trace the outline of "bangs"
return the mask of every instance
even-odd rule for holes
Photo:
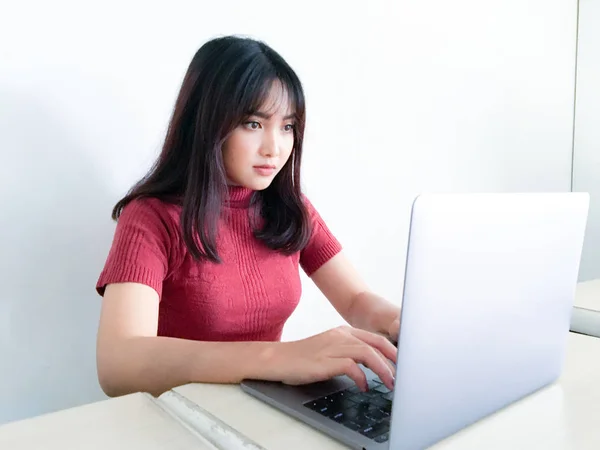
[[[248,79],[241,94],[240,99],[238,112],[239,114],[238,118],[240,122],[249,116],[260,112],[268,115],[272,115],[281,110],[285,116],[292,115],[297,122],[303,122],[305,113],[304,99],[301,86],[293,77],[286,74],[276,73],[273,67],[271,70],[265,71],[256,70]]]

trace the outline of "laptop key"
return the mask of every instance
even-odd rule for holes
[[[392,402],[389,402],[388,404],[380,408],[388,415],[391,415],[392,407]]]
[[[368,391],[373,390],[381,386],[382,384],[383,383],[373,380],[369,380],[367,384],[368,384]]]
[[[347,420],[340,423],[353,431],[358,431],[362,429],[361,425],[357,423],[350,420]]]
[[[328,416],[340,409],[328,401],[323,399],[320,399],[315,401],[305,403],[304,406],[317,412],[325,416]]]
[[[384,385],[383,384],[374,388],[374,390],[382,394],[386,394],[392,391]]]
[[[318,401],[312,401],[304,404],[304,406],[308,408],[316,411],[319,410],[322,406],[322,404]]]
[[[327,396],[331,401],[337,401],[340,399],[345,398],[351,396],[345,391],[339,391],[337,392],[336,392]]]
[[[320,398],[319,401],[322,401],[328,404],[336,404],[339,400],[344,398],[344,396],[339,394],[343,394],[341,393],[336,393],[331,395],[330,395]]]
[[[332,412],[333,408],[330,406],[324,406],[319,409],[316,411],[325,416],[327,416],[331,415],[333,411]]]
[[[369,438],[375,438],[380,435],[389,432],[389,423],[378,423],[366,428],[360,431],[360,433]]]
[[[382,397],[378,397],[370,400],[371,405],[379,407],[383,409],[387,409],[385,408],[391,407],[391,401],[386,399]]]
[[[350,422],[356,423],[360,427],[361,422],[363,418],[359,411],[355,408],[349,408],[351,409],[338,411],[330,416],[330,418],[339,423]]]
[[[357,408],[351,408],[351,409],[344,411],[342,416],[337,416],[337,419],[334,415],[334,420],[351,429],[355,431],[361,430],[362,426],[360,422],[360,413]]]
[[[362,414],[358,407],[354,406],[353,407],[346,409],[345,409],[340,412],[343,412],[345,417],[351,419],[358,419]]]
[[[378,423],[377,422],[377,421],[365,415],[361,415],[354,419],[353,420],[353,421],[359,424],[360,424],[363,429],[366,429],[373,426]]]
[[[360,403],[363,398],[364,400],[364,397],[359,393],[354,393],[356,394],[352,394],[346,398],[349,400],[358,403]]]
[[[354,394],[348,398],[349,400],[358,404],[368,404],[370,403],[372,398],[375,398],[371,395],[358,394]]]
[[[365,413],[366,417],[367,417],[372,420],[377,422],[383,419],[388,416],[383,412],[383,411],[377,408],[373,409],[371,409]]]
[[[346,416],[344,412],[342,411],[338,411],[330,416],[330,418],[339,423],[342,423],[346,418]]]
[[[356,403],[346,396],[336,396],[332,398],[331,404],[333,405],[339,409],[347,409],[356,406]]]

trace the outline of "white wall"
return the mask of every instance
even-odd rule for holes
[[[412,198],[420,191],[564,191],[570,189],[576,0],[447,0],[293,3],[273,1],[175,2],[149,3],[108,0],[94,3],[57,0],[53,2],[13,2],[8,13],[0,16],[0,49],[1,249],[0,354],[0,423],[102,398],[95,376],[94,344],[100,300],[93,289],[115,229],[109,218],[111,206],[146,169],[157,152],[181,78],[193,54],[204,41],[218,34],[243,33],[264,39],[287,58],[305,84],[309,108],[304,179],[305,188],[344,245],[348,253],[375,290],[394,301],[400,301],[409,209]],[[342,322],[307,281],[304,300],[286,328],[285,339],[296,339]]]
[[[580,277],[582,281],[600,278],[600,92],[600,26],[600,0],[580,0],[578,56],[577,61],[577,83],[574,152],[574,190],[590,192],[590,212],[581,264]]]

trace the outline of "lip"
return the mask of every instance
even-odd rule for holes
[[[254,170],[263,176],[268,176],[272,175],[275,171],[276,170],[276,166],[272,165],[257,165],[259,166],[254,166]]]

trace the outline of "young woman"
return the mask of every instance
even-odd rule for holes
[[[345,373],[364,390],[367,382],[357,363],[370,367],[390,389],[393,385],[395,349],[387,338],[398,336],[399,308],[370,292],[342,253],[341,247],[309,200],[301,193],[300,174],[306,102],[300,80],[280,55],[262,42],[238,37],[222,37],[203,44],[191,61],[177,100],[161,154],[151,171],[114,207],[113,218],[118,221],[112,246],[96,288],[103,299],[97,346],[98,375],[101,386],[110,397],[140,391],[158,395],[170,388],[191,382],[236,383],[246,378],[281,381],[290,384],[309,383]],[[299,341],[280,342],[283,325],[299,303],[301,292],[299,267],[305,271],[350,326],[339,327]]]

